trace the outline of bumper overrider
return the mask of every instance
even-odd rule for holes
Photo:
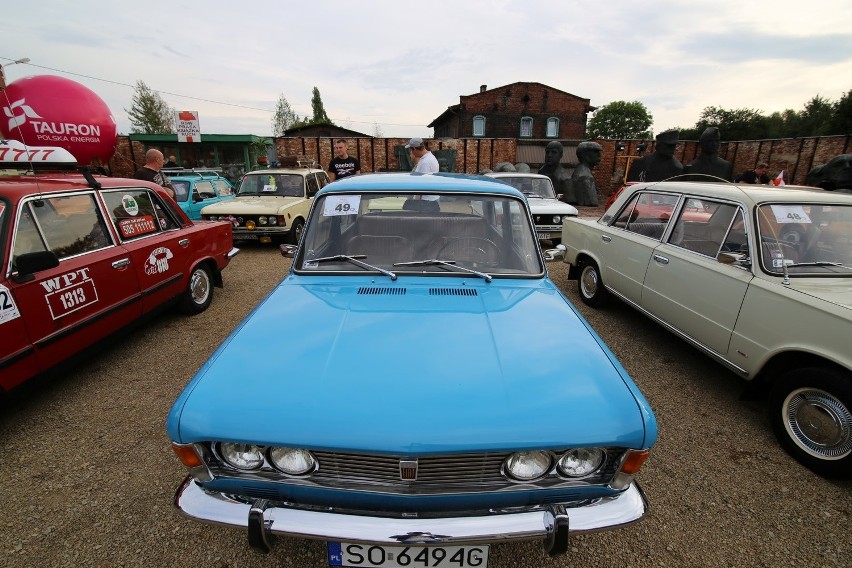
[[[579,503],[549,504],[523,510],[515,509],[506,512],[494,510],[488,515],[456,516],[441,518],[392,518],[330,511],[306,510],[258,499],[250,503],[216,492],[207,492],[189,475],[178,488],[174,501],[177,508],[186,515],[201,521],[247,529],[249,544],[256,549],[269,553],[273,535],[380,545],[444,545],[485,544],[515,540],[541,540],[545,551],[551,556],[567,552],[570,532],[590,532],[619,527],[638,521],[646,514],[648,505],[644,493],[634,480],[624,491],[613,496]]]

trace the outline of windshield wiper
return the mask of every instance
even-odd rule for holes
[[[826,261],[817,261],[813,262],[809,262],[791,263],[786,266],[791,267],[797,267],[810,266],[815,267],[830,266],[839,267],[852,270],[852,267],[847,266],[841,263],[832,262]]]
[[[306,260],[305,264],[316,262],[316,263],[337,261],[344,260],[362,268],[377,271],[388,276],[393,280],[397,280],[397,274],[361,261],[360,259],[367,258],[367,255],[362,254],[354,255],[346,255],[340,254],[336,255]]]
[[[475,275],[485,279],[485,281],[490,283],[493,280],[491,275],[456,265],[456,261],[433,259],[424,260],[394,263],[393,266],[433,266],[450,267],[454,269]]]

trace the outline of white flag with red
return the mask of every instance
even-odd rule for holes
[[[773,181],[774,186],[779,186],[786,185],[784,179],[784,172],[783,169]]]

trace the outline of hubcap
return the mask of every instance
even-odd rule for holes
[[[199,269],[193,273],[190,285],[190,288],[193,301],[198,304],[203,304],[206,300],[209,293],[210,285],[209,280],[205,271]]]
[[[836,460],[841,459],[852,453],[852,415],[847,407],[838,399],[831,394],[820,389],[802,388],[791,392],[784,401],[782,412],[785,428],[796,444],[809,454],[821,459]]]
[[[597,272],[591,267],[585,267],[581,275],[581,285],[584,296],[588,298],[593,297],[596,293],[599,286]]]

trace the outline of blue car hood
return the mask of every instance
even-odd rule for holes
[[[376,284],[369,279],[289,276],[251,313],[202,368],[173,406],[167,425],[171,438],[182,443],[212,440],[369,452],[420,454],[536,448],[561,448],[585,445],[649,448],[656,439],[656,424],[644,398],[603,343],[549,280],[466,280],[451,278],[407,278]]]

